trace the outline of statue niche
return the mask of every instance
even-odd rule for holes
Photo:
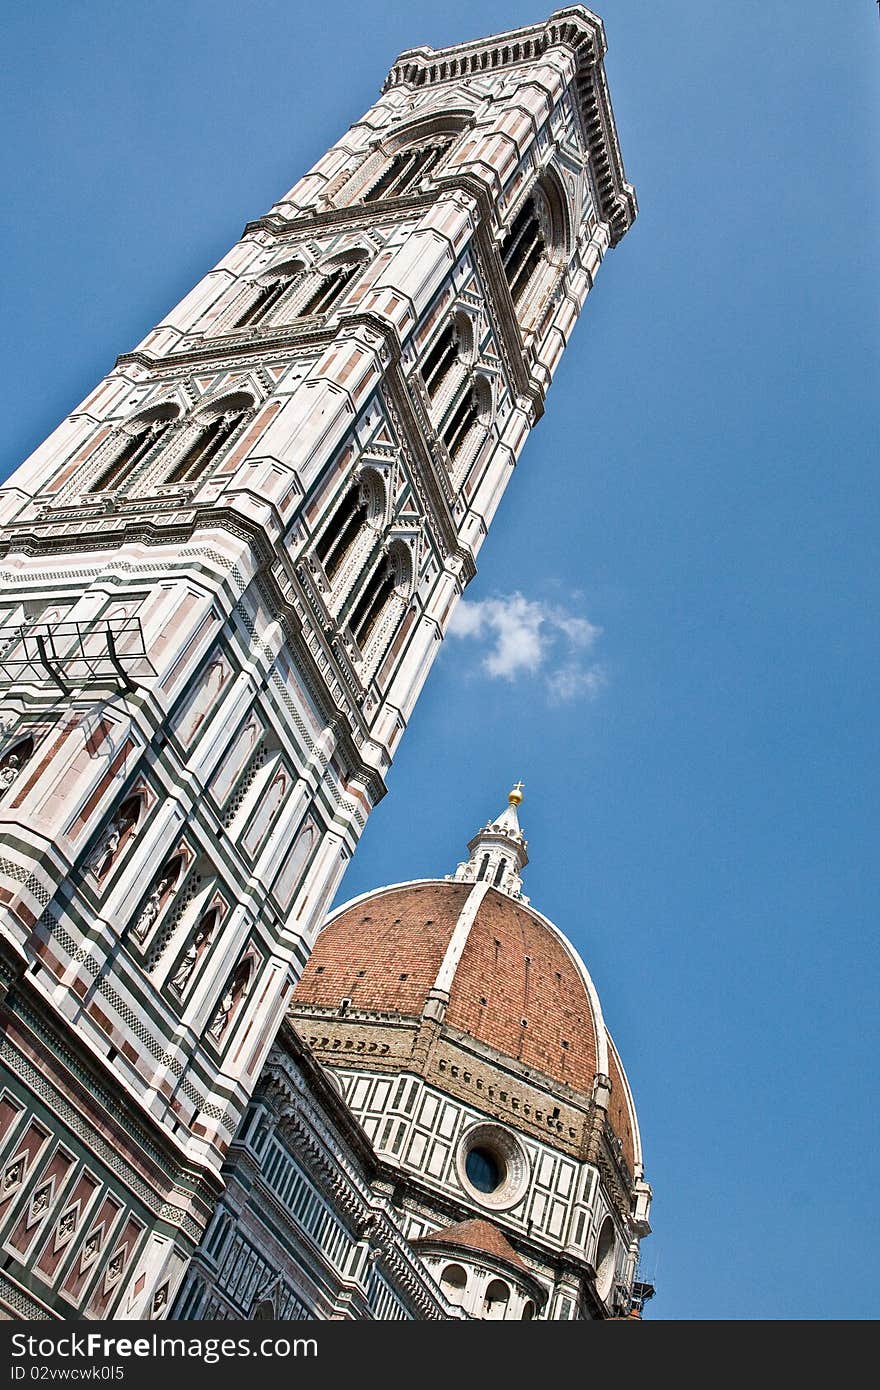
[[[139,916],[132,929],[131,934],[138,943],[142,943],[167,907],[181,879],[185,865],[184,856],[179,853],[171,857],[159,872]]]
[[[212,907],[202,915],[181,958],[176,970],[169,980],[170,987],[180,997],[198,965],[201,958],[212,942],[221,915],[218,907]]]
[[[90,871],[100,880],[105,878],[110,868],[118,859],[136,830],[143,810],[144,801],[142,793],[138,793],[124,801],[103,833],[87,865]]]
[[[275,774],[259,801],[253,818],[242,841],[243,848],[248,855],[255,858],[270,830],[277,814],[286,797],[292,779],[285,769],[281,768]]]
[[[34,740],[30,735],[19,740],[7,751],[0,758],[0,797],[14,784],[23,768],[34,752]]]
[[[247,956],[242,959],[229,979],[216,1012],[207,1031],[207,1035],[215,1044],[219,1043],[229,1026],[249,988],[255,962],[252,956]]]

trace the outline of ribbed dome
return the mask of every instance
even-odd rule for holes
[[[407,1054],[400,1051],[403,1037],[418,1038],[433,1027],[454,1045],[484,1044],[507,1074],[519,1072],[523,1083],[554,1098],[605,1105],[618,1157],[624,1161],[631,1179],[641,1178],[641,1154],[636,1115],[625,1073],[604,1023],[598,996],[583,961],[561,930],[532,907],[522,893],[521,871],[528,862],[527,844],[518,820],[523,785],[517,782],[502,813],[480,829],[468,845],[470,854],[450,878],[413,881],[377,889],[339,908],[322,928],[292,1000],[294,1022],[310,1017],[312,1029],[320,1012],[348,1017],[365,1028],[391,1027],[384,1037],[328,1034],[322,1043],[343,1058],[395,1054],[397,1067]],[[536,1117],[541,1111],[540,1099],[533,1106]]]
[[[339,1008],[343,999],[350,1000],[350,1009],[419,1017],[437,985],[448,995],[445,1023],[556,1082],[589,1095],[600,1064],[598,1039],[605,1030],[574,949],[537,912],[490,886],[430,880],[381,889],[345,907],[319,935],[294,996],[294,1004]],[[466,920],[475,906],[473,922]]]

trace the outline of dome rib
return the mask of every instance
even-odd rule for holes
[[[419,1019],[427,1012],[450,1028],[488,1046],[522,1068],[590,1097],[597,1073],[607,1075],[609,1050],[598,996],[583,961],[561,931],[534,908],[485,883],[424,879],[390,885],[359,896],[335,910],[321,930],[294,996],[294,1009],[320,1008],[338,1010],[347,999],[346,1009]]]

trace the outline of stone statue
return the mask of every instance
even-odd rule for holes
[[[164,878],[153,889],[133,929],[133,934],[138,941],[143,941],[152,926],[158,917],[162,906],[162,896],[168,886],[168,878]]]
[[[207,1035],[216,1042],[220,1039],[229,1023],[233,1010],[247,990],[252,966],[251,960],[246,958],[239,965],[229,982],[222,998],[218,1009],[207,1031]]]
[[[236,1001],[236,996],[231,986],[224,994],[219,1007],[208,1030],[208,1035],[216,1042],[220,1039],[228,1023],[230,1015]]]
[[[204,947],[208,944],[211,938],[216,920],[216,913],[209,913],[207,917],[203,918],[183,956],[177,970],[170,980],[170,985],[178,994],[182,993],[193,972]]]
[[[111,822],[97,848],[88,867],[99,877],[105,872],[112,862],[119,848],[122,837],[128,829],[133,826],[135,820],[129,815],[117,817]]]
[[[0,768],[0,795],[10,788],[18,776],[21,769],[21,758],[15,753],[11,753]]]

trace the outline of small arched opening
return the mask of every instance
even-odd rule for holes
[[[484,1298],[483,1315],[486,1320],[502,1320],[506,1318],[510,1297],[510,1288],[505,1281],[498,1279],[492,1279],[486,1287]]]
[[[440,1277],[441,1288],[449,1302],[455,1305],[460,1305],[464,1299],[467,1283],[466,1270],[459,1264],[453,1263],[445,1266]]]

